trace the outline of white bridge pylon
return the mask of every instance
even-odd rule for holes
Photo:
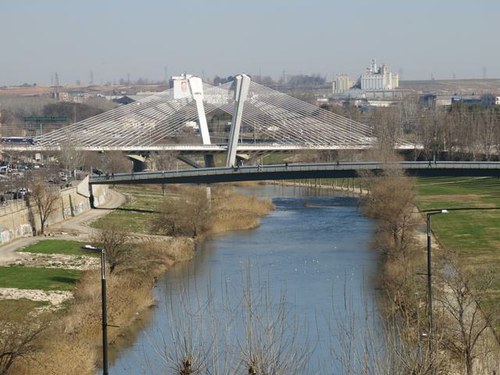
[[[323,150],[364,149],[372,147],[376,140],[371,127],[336,114],[251,81],[247,75],[238,75],[234,81],[220,86],[213,86],[203,82],[197,77],[187,77],[184,84],[185,95],[178,95],[171,89],[103,113],[35,138],[33,145],[25,146],[26,149],[57,150],[69,144],[78,149],[87,150],[162,151],[193,149],[200,152],[228,151],[225,165],[233,165],[238,150],[253,149],[262,151],[293,150]],[[396,147],[402,149],[414,149],[416,145],[400,141]]]
[[[248,95],[250,84],[250,77],[244,74],[235,76],[234,101],[234,107],[228,143],[228,149],[226,163],[226,167],[234,166],[236,162],[236,156],[238,141],[240,134],[244,103]]]
[[[209,132],[205,113],[203,101],[204,97],[203,90],[203,84],[201,78],[197,77],[190,77],[188,80],[190,88],[190,92],[192,97],[195,101],[198,115],[199,125],[202,140],[202,144],[207,145],[211,144]]]

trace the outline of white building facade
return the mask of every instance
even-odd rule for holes
[[[346,74],[337,74],[336,77],[335,81],[333,83],[333,93],[336,94],[340,94],[345,92],[350,89],[353,85],[353,84],[350,80],[348,75]]]
[[[381,67],[377,67],[376,61],[372,60],[371,66],[367,69],[365,73],[361,75],[360,80],[361,89],[366,91],[383,90],[393,90],[399,86],[399,75],[396,73],[389,72],[386,65],[384,63]]]

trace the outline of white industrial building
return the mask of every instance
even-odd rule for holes
[[[399,85],[399,75],[396,73],[389,72],[386,65],[384,63],[381,67],[377,67],[376,61],[372,59],[371,65],[366,71],[360,78],[360,86],[361,90],[370,91],[387,90],[391,90],[396,89]]]
[[[370,66],[367,68],[365,73],[361,75],[357,81],[350,81],[348,74],[337,74],[334,81],[332,83],[332,88],[333,94],[341,95],[352,94],[353,89],[361,90],[364,93],[373,97],[386,97],[389,95],[386,95],[399,87],[399,76],[397,73],[389,72],[387,66],[384,64],[378,67],[375,59],[373,59]]]
[[[333,93],[336,94],[341,94],[345,92],[350,89],[353,85],[353,81],[350,81],[349,76],[346,74],[337,74],[336,77],[335,81],[333,81]]]

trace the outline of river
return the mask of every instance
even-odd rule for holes
[[[245,191],[256,195],[272,197],[276,209],[261,220],[261,226],[254,230],[228,233],[208,239],[198,248],[195,260],[174,266],[158,282],[155,292],[158,303],[151,320],[130,347],[123,349],[110,368],[110,374],[174,374],[174,365],[181,362],[187,352],[191,353],[192,366],[208,367],[216,374],[247,374],[251,358],[259,358],[261,362],[272,362],[286,374],[331,374],[357,372],[382,349],[376,303],[375,275],[378,259],[376,251],[370,248],[374,222],[360,214],[357,198],[322,192],[322,196],[305,189],[277,186],[267,186]]]

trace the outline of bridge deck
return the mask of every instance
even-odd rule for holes
[[[409,176],[473,176],[480,177],[489,176],[500,177],[500,162],[439,162],[435,163],[423,162],[382,163],[378,162],[343,162],[341,163],[307,164],[288,164],[256,166],[244,166],[236,168],[208,168],[132,173],[107,174],[98,176],[93,175],[90,179],[90,184],[164,184],[187,183],[210,183],[244,181],[295,179],[322,178],[346,178],[363,177],[369,172],[379,175],[383,170],[393,168],[403,168]]]

